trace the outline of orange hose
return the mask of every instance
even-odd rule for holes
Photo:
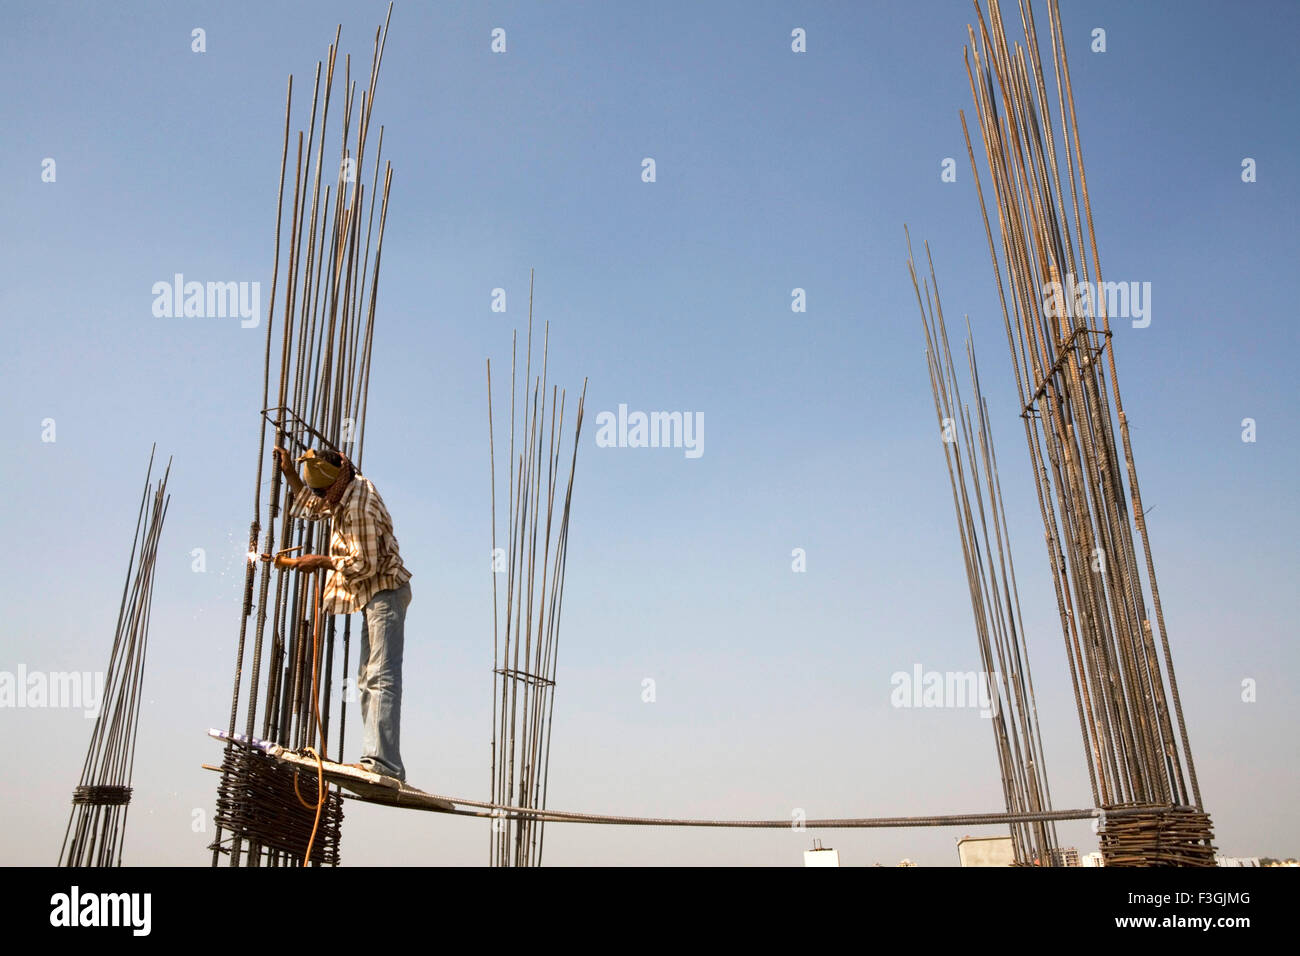
[[[319,708],[318,679],[318,663],[319,631],[321,604],[321,573],[319,569],[314,577],[315,601],[313,621],[313,649],[312,660],[313,664],[312,687],[313,713],[321,745],[320,752],[311,747],[304,748],[316,758],[318,766],[318,792],[313,826],[302,865],[308,866],[319,825],[327,792],[324,784],[323,773],[323,763],[325,751],[324,730],[321,724]],[[298,790],[298,779],[295,773],[294,787],[296,795],[305,808],[311,808],[311,804],[303,800]]]

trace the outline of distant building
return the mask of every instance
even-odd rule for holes
[[[1078,867],[1081,865],[1078,850],[1074,847],[1058,847],[1051,850],[1053,866],[1061,867]]]
[[[832,848],[823,847],[820,840],[814,840],[814,849],[804,851],[804,867],[840,867],[838,852]]]
[[[897,865],[900,867],[914,867],[919,866],[909,858],[905,858]]]
[[[1084,855],[1080,859],[1080,866],[1085,867],[1104,867],[1104,861],[1100,852],[1094,851]]]
[[[994,867],[1013,866],[1015,862],[1014,852],[1011,836],[990,836],[988,837],[965,837],[958,841],[958,850],[960,865],[964,867]]]
[[[1258,857],[1233,857],[1215,856],[1216,865],[1220,867],[1258,867],[1262,865]]]

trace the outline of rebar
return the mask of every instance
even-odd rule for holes
[[[1133,808],[1141,811],[1129,815],[1117,814],[1117,807],[1107,811],[1105,825],[1099,829],[1099,841],[1102,854],[1107,866],[1188,866],[1211,867],[1216,865],[1209,816],[1198,809],[1153,806]]]
[[[307,128],[292,136],[293,78],[289,78],[281,156],[271,293],[268,309],[254,507],[228,730],[233,736],[242,701],[245,736],[261,735],[296,749],[312,745],[324,760],[331,739],[342,751],[348,696],[332,708],[334,674],[347,675],[352,620],[346,615],[339,643],[335,617],[318,613],[307,589],[323,572],[306,575],[276,568],[256,556],[275,554],[277,540],[312,554],[327,550],[330,528],[292,517],[280,469],[272,466],[268,487],[262,487],[269,428],[275,445],[294,452],[316,445],[344,453],[361,470],[381,257],[393,171],[390,163],[384,163],[382,190],[379,184],[383,129],[380,125],[373,173],[366,166],[373,105],[393,8],[390,2],[385,22],[375,30],[368,83],[358,99],[347,55],[343,64],[344,99],[335,160],[326,160],[341,24],[324,60],[317,63]],[[218,813],[211,864],[227,857],[231,866],[304,863],[315,806],[306,812],[308,834],[279,814],[270,818],[281,833],[242,825],[224,837],[234,812]],[[244,793],[253,783],[248,762],[234,759],[228,745],[219,793]],[[281,316],[278,375],[272,392],[273,329],[278,311]],[[313,845],[311,862],[337,863],[337,851],[319,855]],[[282,229],[289,232],[282,258]],[[292,188],[286,197],[286,172]],[[289,165],[291,139],[295,160]],[[377,204],[378,230],[373,229]]]
[[[247,845],[258,845],[269,853],[268,866],[295,864],[303,856],[305,847],[312,841],[310,863],[317,865],[337,865],[340,861],[340,841],[343,816],[341,795],[334,788],[328,788],[315,840],[311,841],[315,813],[303,809],[303,800],[315,804],[319,795],[315,775],[297,773],[263,754],[244,746],[233,744],[226,748],[221,766],[222,776],[218,789],[215,818],[229,840],[240,839]]]
[[[908,234],[908,262],[926,341],[926,358],[968,582],[984,679],[989,693],[988,706],[1008,814],[1051,810],[1051,801],[1015,570],[986,402],[981,389],[968,317],[967,359],[975,406],[974,419],[969,406],[963,403],[950,349],[939,289],[928,242],[925,247],[930,276],[918,278]],[[1053,865],[1057,848],[1055,830],[1049,821],[1011,825],[1014,856],[1019,865]]]
[[[525,360],[524,403],[517,408],[516,347],[512,342],[511,408],[507,508],[508,548],[497,548],[495,443],[490,360],[487,365],[488,389],[489,451],[491,469],[493,608],[493,717],[491,791],[497,804],[541,808],[546,806],[558,648],[574,478],[585,403],[586,379],[574,413],[572,454],[558,522],[555,515],[556,493],[561,486],[566,392],[548,384],[549,323],[545,324],[541,375],[532,378],[533,278],[530,271],[529,325]],[[493,866],[540,866],[544,844],[544,819],[501,816],[493,820],[489,859]],[[516,429],[527,444],[516,455]],[[505,574],[505,589],[499,588],[497,574]]]
[[[79,782],[72,797],[72,808],[60,852],[59,865],[85,867],[121,866],[129,806],[150,623],[151,602],[158,545],[170,498],[166,491],[171,464],[170,459],[162,477],[151,487],[155,447],[151,452],[139,508],[109,661],[98,703],[99,707]]]
[[[1045,78],[1031,2],[1019,2],[1024,42],[1009,42],[999,0],[988,0],[988,20],[976,1],[978,28],[967,26],[966,64],[1001,241],[1001,254],[995,245],[981,175],[963,112],[961,120],[994,269],[1030,455],[1095,804],[1203,808],[1168,641],[1127,418],[1120,396],[1114,349],[1058,1],[1049,0],[1048,12],[1055,83],[1055,114]],[[1207,816],[1203,838],[1207,846],[1211,835]],[[1103,856],[1114,845],[1103,838]]]

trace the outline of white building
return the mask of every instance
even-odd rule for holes
[[[994,867],[1013,866],[1015,861],[1012,839],[1008,836],[971,837],[967,836],[958,841],[959,860],[962,867]]]
[[[1059,847],[1051,850],[1053,863],[1057,867],[1077,867],[1081,865],[1080,858],[1077,848],[1073,847]]]
[[[824,848],[819,840],[815,840],[813,849],[804,851],[804,867],[840,867],[838,852],[832,848]]]

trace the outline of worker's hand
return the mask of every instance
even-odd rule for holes
[[[287,450],[279,446],[275,446],[273,452],[275,458],[282,470],[287,471],[292,470],[292,458]]]

